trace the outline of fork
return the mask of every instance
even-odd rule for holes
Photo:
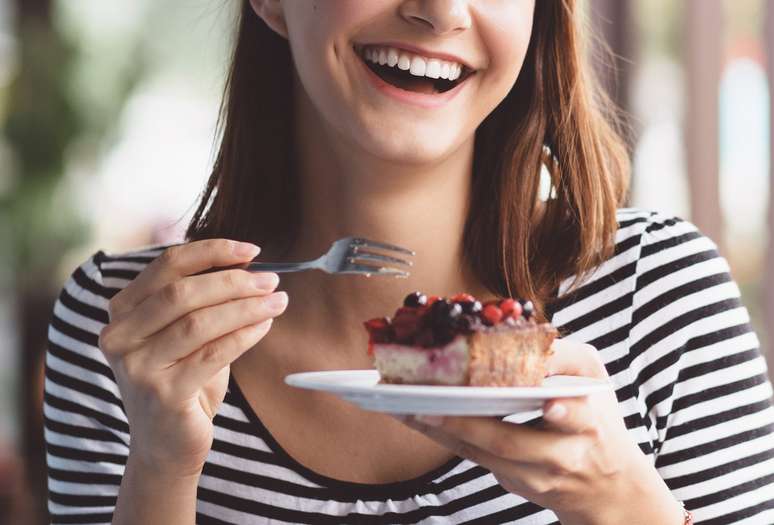
[[[235,266],[212,268],[199,273],[208,273],[225,269],[239,268],[252,272],[292,272],[317,269],[332,274],[360,274],[368,276],[375,275],[385,275],[399,277],[409,277],[409,272],[389,266],[388,264],[395,265],[412,266],[412,262],[401,258],[370,251],[374,249],[414,256],[415,252],[406,248],[390,244],[357,237],[346,237],[337,240],[333,243],[328,251],[316,259],[308,261],[287,263],[255,262]]]

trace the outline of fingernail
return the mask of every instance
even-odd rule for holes
[[[279,276],[275,273],[268,273],[260,272],[252,275],[253,284],[258,290],[265,291],[269,291],[274,290],[278,286],[279,282]]]
[[[552,420],[556,421],[564,417],[567,411],[566,407],[564,405],[556,403],[551,406],[548,411],[544,412],[544,419]]]
[[[443,422],[443,416],[433,415],[416,415],[414,418],[416,421],[429,426],[436,427],[440,426]]]
[[[288,296],[286,292],[282,291],[271,294],[266,300],[266,305],[270,311],[277,314],[283,311],[286,307],[288,303]]]
[[[241,257],[245,257],[250,256],[254,257],[260,252],[260,248],[256,245],[251,243],[241,242],[236,242],[233,247],[233,251],[234,255]]]

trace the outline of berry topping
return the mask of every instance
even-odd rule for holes
[[[368,320],[364,324],[369,334],[369,341],[377,343],[387,343],[391,341],[393,337],[391,323],[389,317],[383,317],[381,318],[376,318]]]
[[[430,313],[434,325],[449,324],[454,319],[463,313],[462,307],[458,304],[454,303],[447,299],[440,299],[433,303]]]
[[[472,314],[464,313],[456,319],[455,324],[458,330],[465,332],[471,332],[477,330],[481,328],[483,324],[478,316]]]
[[[511,298],[507,298],[500,302],[499,306],[503,313],[504,317],[511,317],[517,320],[522,314],[523,309],[521,303]]]
[[[474,314],[480,312],[483,308],[481,302],[477,301],[464,301],[458,303],[462,308],[463,313],[470,314]]]
[[[524,324],[522,319],[529,320],[535,315],[533,302],[508,298],[490,300],[482,303],[469,294],[459,293],[450,298],[428,295],[416,291],[405,297],[403,306],[398,308],[393,319],[386,317],[371,319],[363,323],[369,334],[369,353],[372,353],[374,344],[389,344],[393,343],[433,348],[448,344],[458,335],[487,330],[491,327],[503,324],[513,328]]]
[[[522,310],[523,310],[522,314],[526,320],[528,320],[533,316],[534,312],[534,306],[532,302],[530,301],[525,301],[522,305]]]
[[[465,293],[459,293],[451,298],[452,301],[460,303],[465,302],[474,302],[477,300],[472,295]]]
[[[514,299],[510,298],[500,300],[499,306],[504,316],[508,316],[514,311],[514,306],[518,303]]]
[[[431,328],[427,327],[420,330],[417,334],[415,338],[415,344],[419,346],[426,347],[431,347],[435,346],[435,341],[433,331]]]
[[[418,309],[409,307],[403,307],[398,309],[392,322],[392,326],[397,342],[412,344],[415,335],[421,326],[422,318],[421,314]]]
[[[482,314],[483,318],[487,321],[489,325],[494,325],[498,324],[501,320],[503,316],[502,310],[497,306],[493,304],[487,304],[483,309]]]
[[[404,306],[409,307],[416,307],[423,306],[427,304],[427,296],[417,291],[406,296],[404,300]]]

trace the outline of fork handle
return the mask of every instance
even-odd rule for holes
[[[219,267],[213,267],[197,273],[193,275],[199,275],[217,272],[218,271],[234,269],[240,269],[252,272],[274,272],[279,273],[309,270],[318,268],[316,261],[306,261],[308,262],[291,263],[252,262],[247,264],[242,264]]]
[[[315,269],[318,268],[316,261],[306,261],[308,262],[290,263],[255,262],[248,264],[245,270],[252,272],[274,272],[278,273],[299,271]]]

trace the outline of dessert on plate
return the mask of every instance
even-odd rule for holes
[[[547,360],[552,353],[551,345],[558,332],[551,324],[538,322],[534,317],[532,303],[509,298],[482,303],[469,294],[458,294],[450,298],[427,296],[418,291],[408,295],[393,317],[373,318],[364,323],[369,335],[368,351],[384,383],[434,385],[488,386],[539,386],[546,375]]]

